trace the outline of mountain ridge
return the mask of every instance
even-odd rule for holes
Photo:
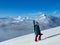
[[[32,29],[33,26],[32,21],[35,20],[39,22],[40,24],[41,30],[42,30],[55,27],[60,26],[60,18],[53,16],[47,16],[46,14],[42,14],[34,17],[31,16],[31,17],[26,16],[26,17],[19,16],[15,17],[1,17],[0,20],[0,27],[3,27],[1,28],[6,27],[4,28],[9,27],[9,29],[13,29],[16,28],[17,30],[20,29],[18,30],[22,29],[20,28],[17,29],[18,25],[19,27],[23,27],[23,31],[25,29],[32,30],[33,28]],[[28,27],[28,25],[29,25],[29,26]]]

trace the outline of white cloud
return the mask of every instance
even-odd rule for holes
[[[60,11],[55,10],[55,11],[52,12],[52,15],[59,16],[60,15]]]
[[[53,14],[57,14],[57,11],[53,11]]]

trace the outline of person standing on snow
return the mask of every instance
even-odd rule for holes
[[[43,35],[40,30],[39,23],[34,20],[33,19],[34,28],[35,38],[36,43],[37,41],[37,37],[39,41],[40,39],[41,41],[41,35]],[[38,36],[39,36],[39,37],[38,38]]]

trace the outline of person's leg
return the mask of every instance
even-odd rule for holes
[[[41,40],[41,36],[40,33],[38,39]]]
[[[36,34],[35,39],[36,42],[37,40],[38,34]]]
[[[37,39],[41,40],[41,36],[44,34],[39,34],[39,38]]]

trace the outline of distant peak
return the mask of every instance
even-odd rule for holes
[[[46,14],[42,13],[44,14],[39,15],[42,16],[46,16]]]
[[[42,13],[44,14],[39,15],[39,18],[46,18],[47,17],[46,14]]]

